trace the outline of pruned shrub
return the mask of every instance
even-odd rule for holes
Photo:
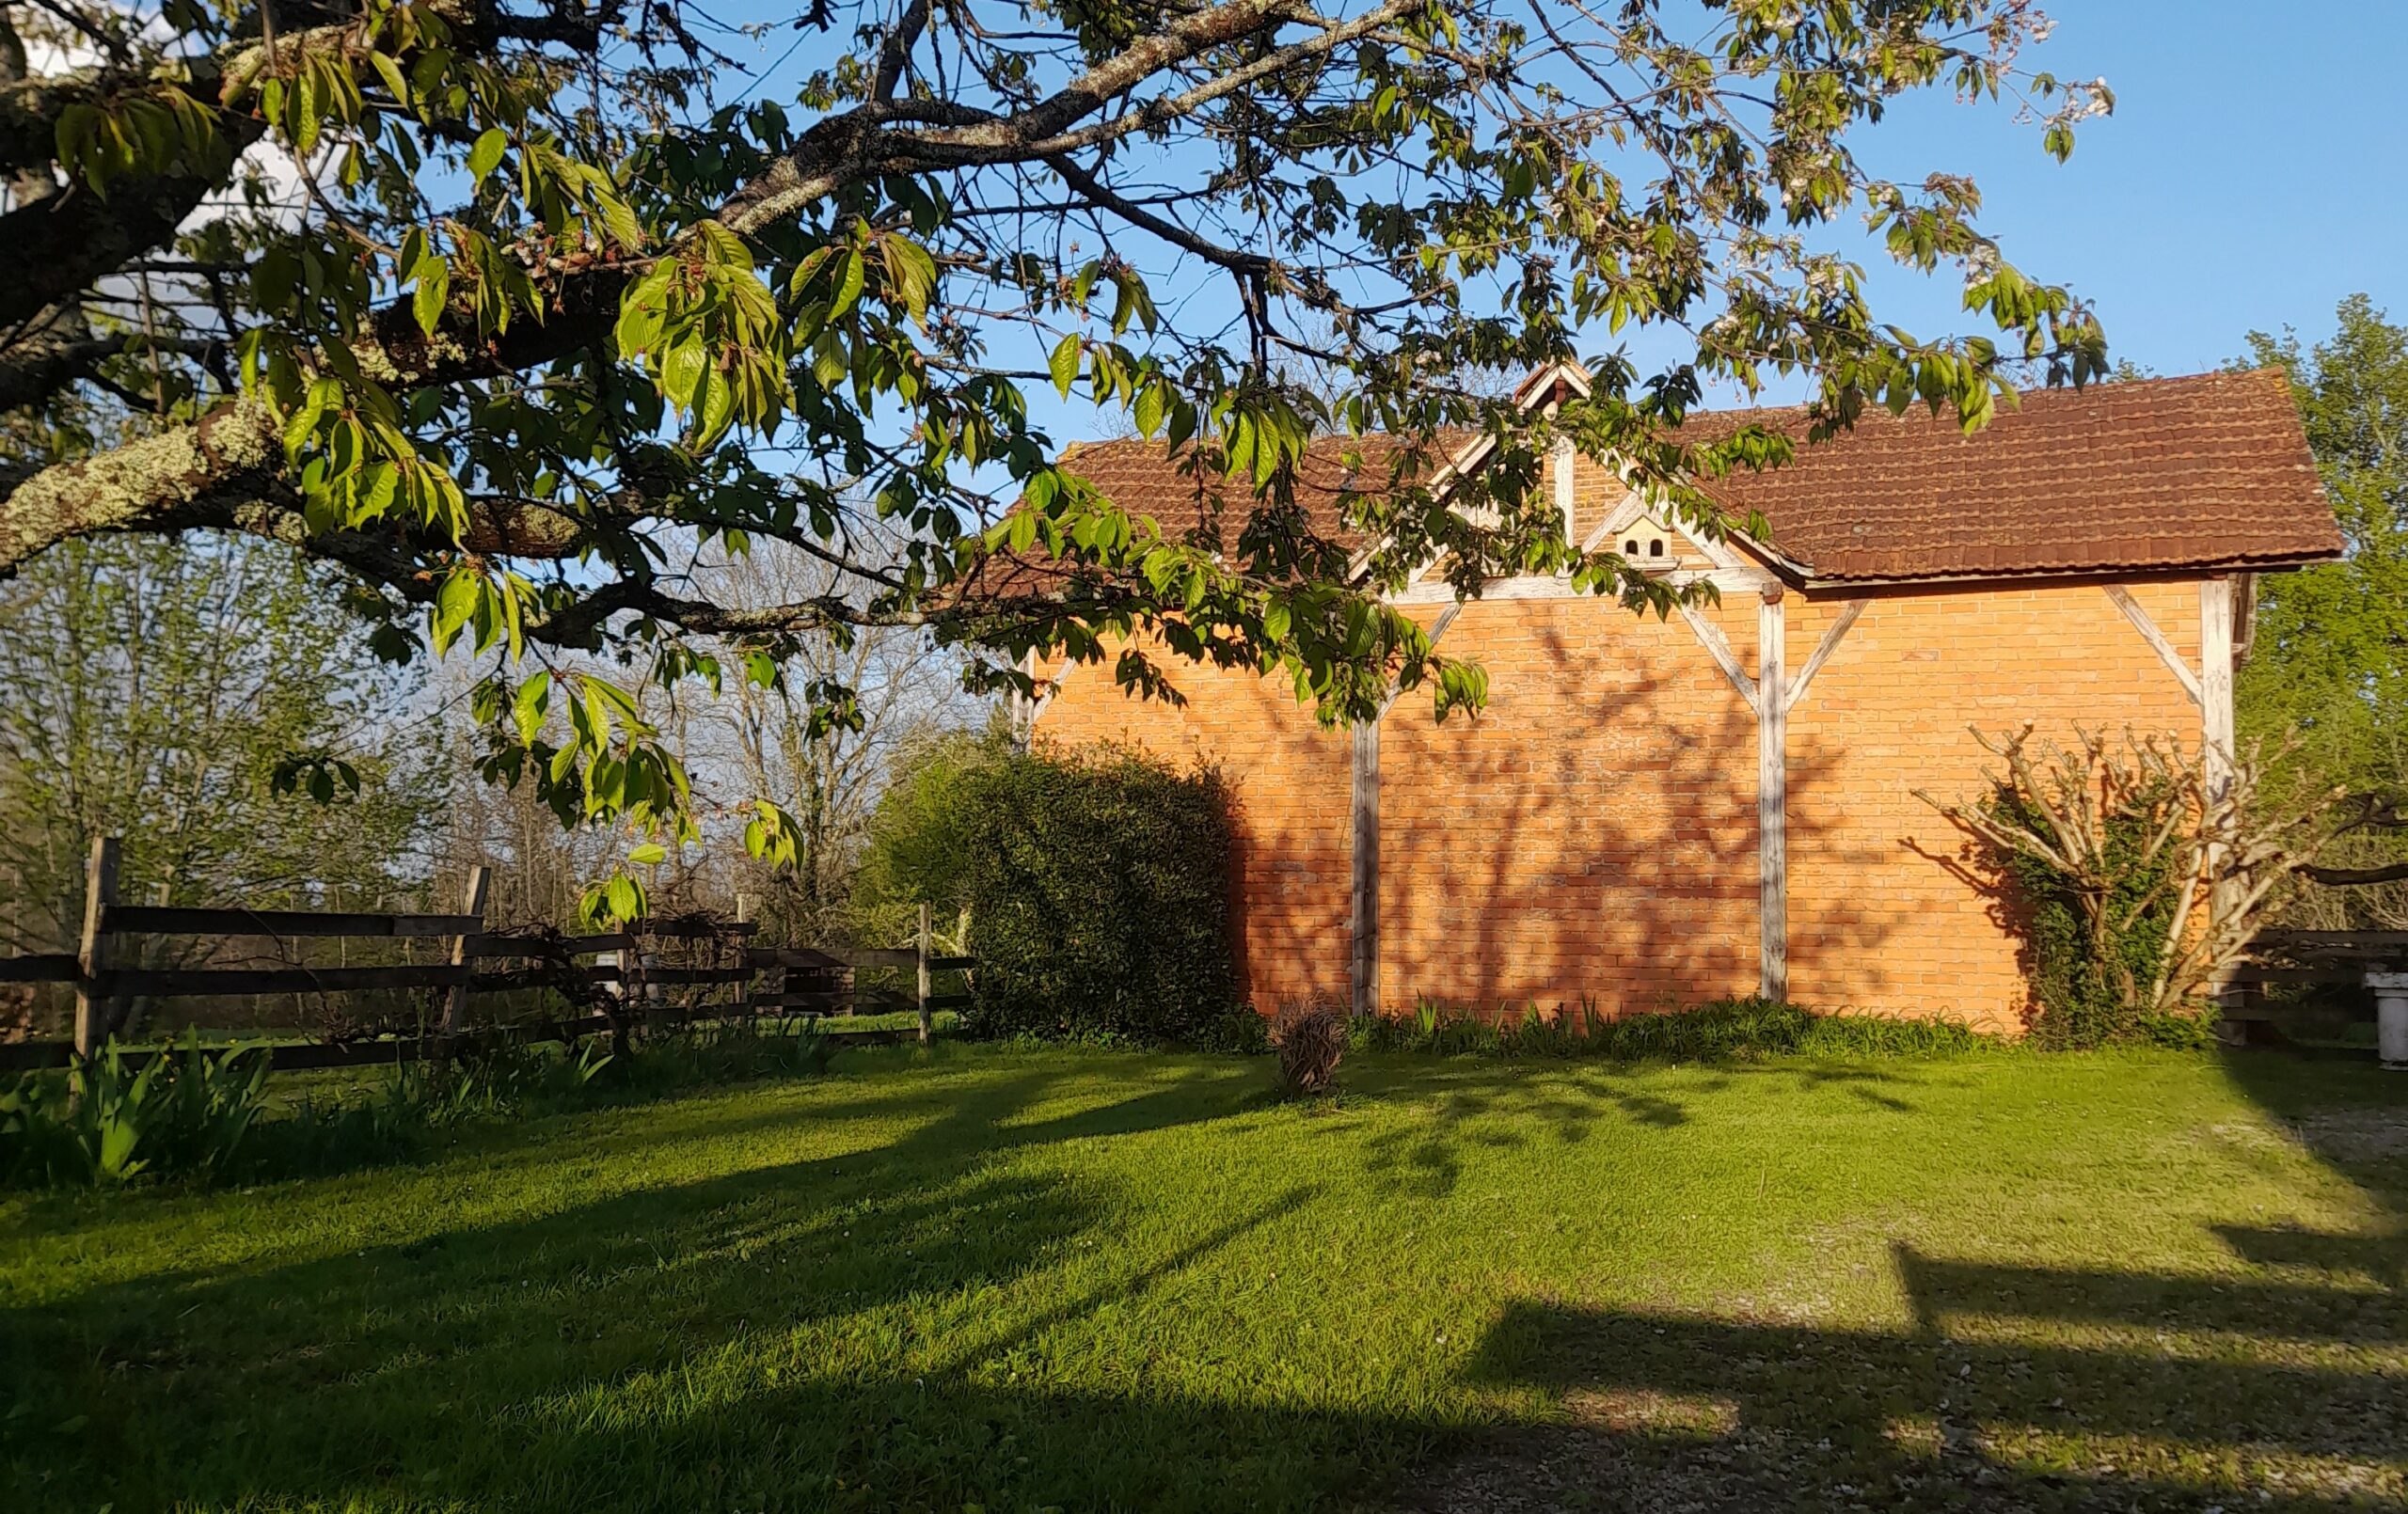
[[[1970,804],[1949,803],[1917,793],[1979,842],[2003,886],[2021,908],[2037,1010],[2033,1032],[2044,1046],[2086,1047],[2138,1041],[2190,1045],[2203,1037],[2210,984],[2242,955],[2267,905],[2321,842],[2312,822],[2333,802],[2331,794],[2307,793],[2279,804],[2262,796],[2260,753],[2246,751],[2219,778],[2173,736],[2129,733],[2116,745],[2099,733],[2077,731],[2071,747],[2034,739],[2030,724],[2002,736],[1972,733],[2001,763],[1985,773],[1988,789]]]
[[[1229,824],[1225,786],[1211,769],[1182,768],[1133,751],[1108,749],[1085,754],[1008,754],[954,769],[959,794],[940,808],[955,828],[969,951],[976,959],[974,1005],[962,1019],[965,1033],[1205,1046],[1225,1045],[1236,1025],[1237,994],[1228,938]]]
[[[1312,1004],[1284,1008],[1270,1030],[1283,1091],[1291,1098],[1323,1097],[1334,1089],[1339,1066],[1349,1044],[1349,1027],[1346,1015],[1329,1006]]]

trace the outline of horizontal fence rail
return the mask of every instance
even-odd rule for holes
[[[928,907],[922,906],[914,948],[826,949],[752,946],[759,923],[739,919],[676,918],[629,923],[620,930],[582,935],[488,931],[483,910],[488,870],[473,869],[462,913],[327,911],[119,904],[116,899],[118,843],[103,837],[90,851],[81,950],[0,958],[0,984],[71,985],[77,1000],[73,1040],[0,1044],[0,1069],[55,1067],[95,1053],[114,1032],[125,1002],[202,997],[441,990],[434,1028],[418,1034],[383,1034],[267,1047],[274,1067],[299,1070],[444,1058],[456,1047],[626,1034],[630,1024],[662,1026],[768,1013],[833,1015],[917,1010],[915,1028],[837,1033],[848,1044],[932,1039],[934,1012],[969,1006],[973,995],[933,993],[934,972],[975,970],[974,956],[935,954]],[[115,966],[111,951],[122,938],[145,937],[415,939],[449,943],[448,961],[382,965],[153,968]],[[596,1010],[510,1025],[472,1026],[467,1014],[472,996],[549,989]],[[859,986],[852,979],[859,970],[902,970],[914,975],[909,989]],[[718,961],[712,966],[656,961],[659,942],[679,942]],[[700,1005],[669,1003],[667,989],[733,989],[731,1000]],[[136,1066],[160,1052],[122,1052]]]
[[[2294,1005],[2266,1000],[2265,988],[2322,987],[2366,989],[2368,974],[2408,970],[2408,930],[2265,930],[2252,938],[2245,960],[2228,973],[2229,989],[2221,1007],[2223,1018],[2242,1024],[2274,1025],[2298,1012]],[[2346,998],[2338,1007],[2352,1019],[2373,1020],[2377,1010],[2370,993],[2360,1002]]]

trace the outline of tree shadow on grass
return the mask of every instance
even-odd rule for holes
[[[1275,1195],[1193,1237],[1155,1239],[1139,1266],[1081,1269],[1078,1293],[1050,1301],[1007,1297],[1019,1283],[1100,1243],[1112,1198],[1087,1182],[1018,1170],[999,1159],[1026,1146],[1161,1130],[1233,1112],[1235,1085],[1222,1078],[1166,1078],[1124,1097],[1053,1068],[956,1087],[948,1100],[840,1101],[863,1112],[929,1116],[886,1145],[631,1191],[532,1219],[458,1227],[271,1266],[203,1268],[118,1280],[55,1303],[0,1311],[0,1379],[14,1412],[0,1422],[0,1506],[47,1508],[76,1500],[123,1508],[463,1499],[471,1506],[691,1506],[701,1465],[651,1468],[640,1454],[711,1419],[715,1402],[783,1381],[800,1397],[842,1379],[853,1402],[820,1404],[810,1434],[729,1410],[717,1434],[732,1443],[768,1436],[767,1455],[792,1441],[785,1474],[832,1481],[848,1471],[841,1448],[863,1414],[955,1455],[965,1442],[924,1409],[929,1391],[957,1392],[1059,1320],[1132,1297],[1307,1201],[1304,1189]]]
[[[1477,1452],[1434,1465],[1404,1501],[1411,1509],[1483,1511],[1552,1508],[2106,1510],[2408,1508],[2408,1079],[2246,1050],[2226,1059],[2233,1080],[2287,1134],[2367,1196],[2371,1222],[2352,1232],[2220,1224],[2211,1231],[2255,1276],[2186,1276],[1953,1260],[1897,1247],[1893,1263],[1916,1324],[1905,1333],[1521,1301],[1486,1336],[1472,1375],[1488,1385],[1537,1392],[1561,1404],[1565,1422],[1497,1434]]]
[[[2353,1353],[2408,1340],[2408,1317],[2399,1294],[1954,1262],[1898,1249],[1895,1259],[1919,1325],[1907,1333],[1526,1302],[1512,1306],[1483,1342],[1473,1375],[1493,1385],[1540,1390],[1566,1406],[1566,1423],[1496,1435],[1481,1450],[1436,1466],[1402,1501],[1409,1509],[1481,1511],[1562,1508],[2075,1510],[2396,1507],[2408,1492],[2407,1392],[2393,1366]]]
[[[2374,1213],[2371,1224],[2346,1232],[2227,1224],[2214,1227],[2226,1246],[2245,1262],[2297,1277],[2385,1289],[2395,1296],[2408,1290],[2408,1076],[2383,1071],[2365,1053],[2312,1053],[2286,1048],[2236,1048],[2221,1053],[2230,1081],[2273,1121],[2281,1133],[2357,1189]]]
[[[1070,1067],[832,1104],[866,1116],[909,1108],[909,1128],[886,1144],[622,1193],[555,1213],[265,1267],[131,1279],[0,1316],[0,1373],[18,1414],[0,1427],[0,1506],[739,1509],[1255,1508],[1347,1505],[1395,1493],[1418,1509],[1609,1508],[2330,1509],[2403,1500],[2400,1280],[2364,1237],[2235,1229],[2226,1239],[2298,1274],[2240,1283],[1895,1254],[1913,1325],[1889,1332],[1518,1301],[1486,1333],[1457,1392],[1334,1409],[1304,1340],[1283,1358],[1158,1364],[1142,1328],[1068,1333],[1060,1325],[1133,1307],[1224,1308],[1245,1330],[1244,1301],[1170,1294],[1180,1273],[1291,1216],[1312,1197],[1301,1185],[1221,1212],[1186,1234],[1117,1234],[1117,1194],[995,1157],[1042,1143],[1127,1136],[1244,1112],[1259,1075],[1149,1079],[1126,1097]],[[1462,1076],[1402,1077],[1378,1096],[1487,1095],[1487,1112],[1539,1112],[1537,1147],[1585,1140],[1601,1121],[1651,1121],[1588,1094],[1616,1075],[1585,1067],[1514,1078],[1474,1065]],[[1548,1399],[1566,1405],[1566,1422],[1493,1435],[1472,1422]],[[1715,1072],[1715,1081],[1798,1074],[1755,1066]],[[1901,1086],[1945,1073],[1903,1067]]]
[[[1671,1133],[1691,1124],[1689,1108],[1679,1096],[1650,1085],[1637,1070],[1590,1064],[1534,1061],[1511,1065],[1469,1056],[1411,1065],[1394,1057],[1372,1064],[1369,1075],[1349,1071],[1348,1098],[1375,1102],[1428,1101],[1428,1120],[1402,1126],[1370,1142],[1370,1165],[1415,1197],[1444,1198],[1461,1183],[1465,1157],[1477,1151],[1530,1151],[1543,1159],[1547,1150],[1578,1144],[1591,1139],[1600,1126],[1618,1125]],[[1894,1113],[1915,1113],[1916,1106],[1890,1090],[1918,1087],[1922,1075],[1902,1070],[1799,1062],[1725,1065],[1695,1087],[1700,1096],[1721,1095],[1741,1081],[1792,1088],[1841,1087],[1861,1100]],[[1532,1120],[1545,1127],[1545,1136],[1534,1139],[1527,1128]]]

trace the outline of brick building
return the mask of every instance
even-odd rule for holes
[[[1574,538],[1683,581],[1703,576],[1719,587],[1721,606],[1656,621],[1545,577],[1502,580],[1459,609],[1443,582],[1414,583],[1399,598],[1440,626],[1442,650],[1486,666],[1492,700],[1478,718],[1434,722],[1426,700],[1399,700],[1376,724],[1324,731],[1286,683],[1171,661],[1184,707],[1124,697],[1104,668],[1068,667],[1031,714],[1040,743],[1125,742],[1217,764],[1236,796],[1233,922],[1242,979],[1259,1009],[1314,999],[1402,1012],[1420,998],[1479,1010],[1594,1000],[1608,1014],[1761,991],[1828,1008],[1948,1014],[1994,1030],[2020,1027],[2029,1001],[2014,924],[1957,831],[1911,792],[1971,797],[1986,758],[1966,729],[2130,727],[2229,743],[2232,670],[2248,647],[2255,576],[2335,558],[2342,546],[2282,374],[2265,371],[2033,393],[1971,438],[1945,420],[1877,415],[1782,468],[1714,485],[1735,520],[1761,511],[1771,535],[1703,545],[1656,521],[1606,468],[1565,453],[1552,482]],[[1122,506],[1173,523],[1197,518],[1195,489],[1155,445],[1133,440],[1081,448],[1071,465]],[[1572,368],[1533,376],[1521,397],[1537,407],[1587,382]],[[1336,494],[1311,501],[1338,528]]]

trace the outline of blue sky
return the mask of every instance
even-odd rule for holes
[[[2114,117],[2084,123],[2074,156],[2062,166],[2041,151],[2037,124],[2015,121],[2012,103],[1958,104],[1941,90],[1910,97],[1854,140],[1871,169],[1914,182],[1934,169],[1971,175],[1985,193],[1981,224],[2029,276],[2070,286],[2099,308],[2115,355],[2165,375],[2209,371],[2243,353],[2245,332],[2295,325],[2310,342],[2328,333],[2337,300],[2362,290],[2399,317],[2408,317],[2408,192],[2398,187],[2408,155],[2408,118],[2400,112],[2397,60],[2408,52],[2408,0],[2042,0],[2057,29],[2022,62],[2070,78],[2104,77],[2118,95]],[[1972,330],[1953,272],[1927,278],[1892,266],[1876,244],[1844,238],[1871,277],[1877,314],[1924,337]],[[784,98],[819,57],[781,26],[762,39],[756,67],[781,60],[751,92]],[[1040,386],[1031,403],[1059,441],[1096,432],[1098,419],[1082,400],[1064,405]],[[1633,342],[1645,372],[1672,353],[1673,333],[1648,333]],[[1766,401],[1795,399],[1803,386],[1775,381]],[[1202,297],[1205,310],[1227,303],[1212,279]],[[1600,330],[1584,352],[1611,345]]]
[[[1984,225],[2026,273],[2069,285],[2097,303],[2115,354],[2167,375],[2212,369],[2243,350],[2243,333],[2294,324],[2311,341],[2327,332],[2338,299],[2362,290],[2398,316],[2408,315],[2408,198],[2399,185],[2408,141],[2397,61],[2408,49],[2408,0],[2058,0],[2046,6],[2058,29],[2028,61],[2068,77],[2104,76],[2118,96],[2115,117],[2086,125],[2071,160],[2059,166],[2038,150],[2036,134],[2002,109],[1958,107],[1935,95],[1893,115],[1864,144],[1885,171],[1938,166],[1970,173],[1985,191]],[[1880,280],[1910,331],[1957,324],[1953,287],[1900,276]]]

